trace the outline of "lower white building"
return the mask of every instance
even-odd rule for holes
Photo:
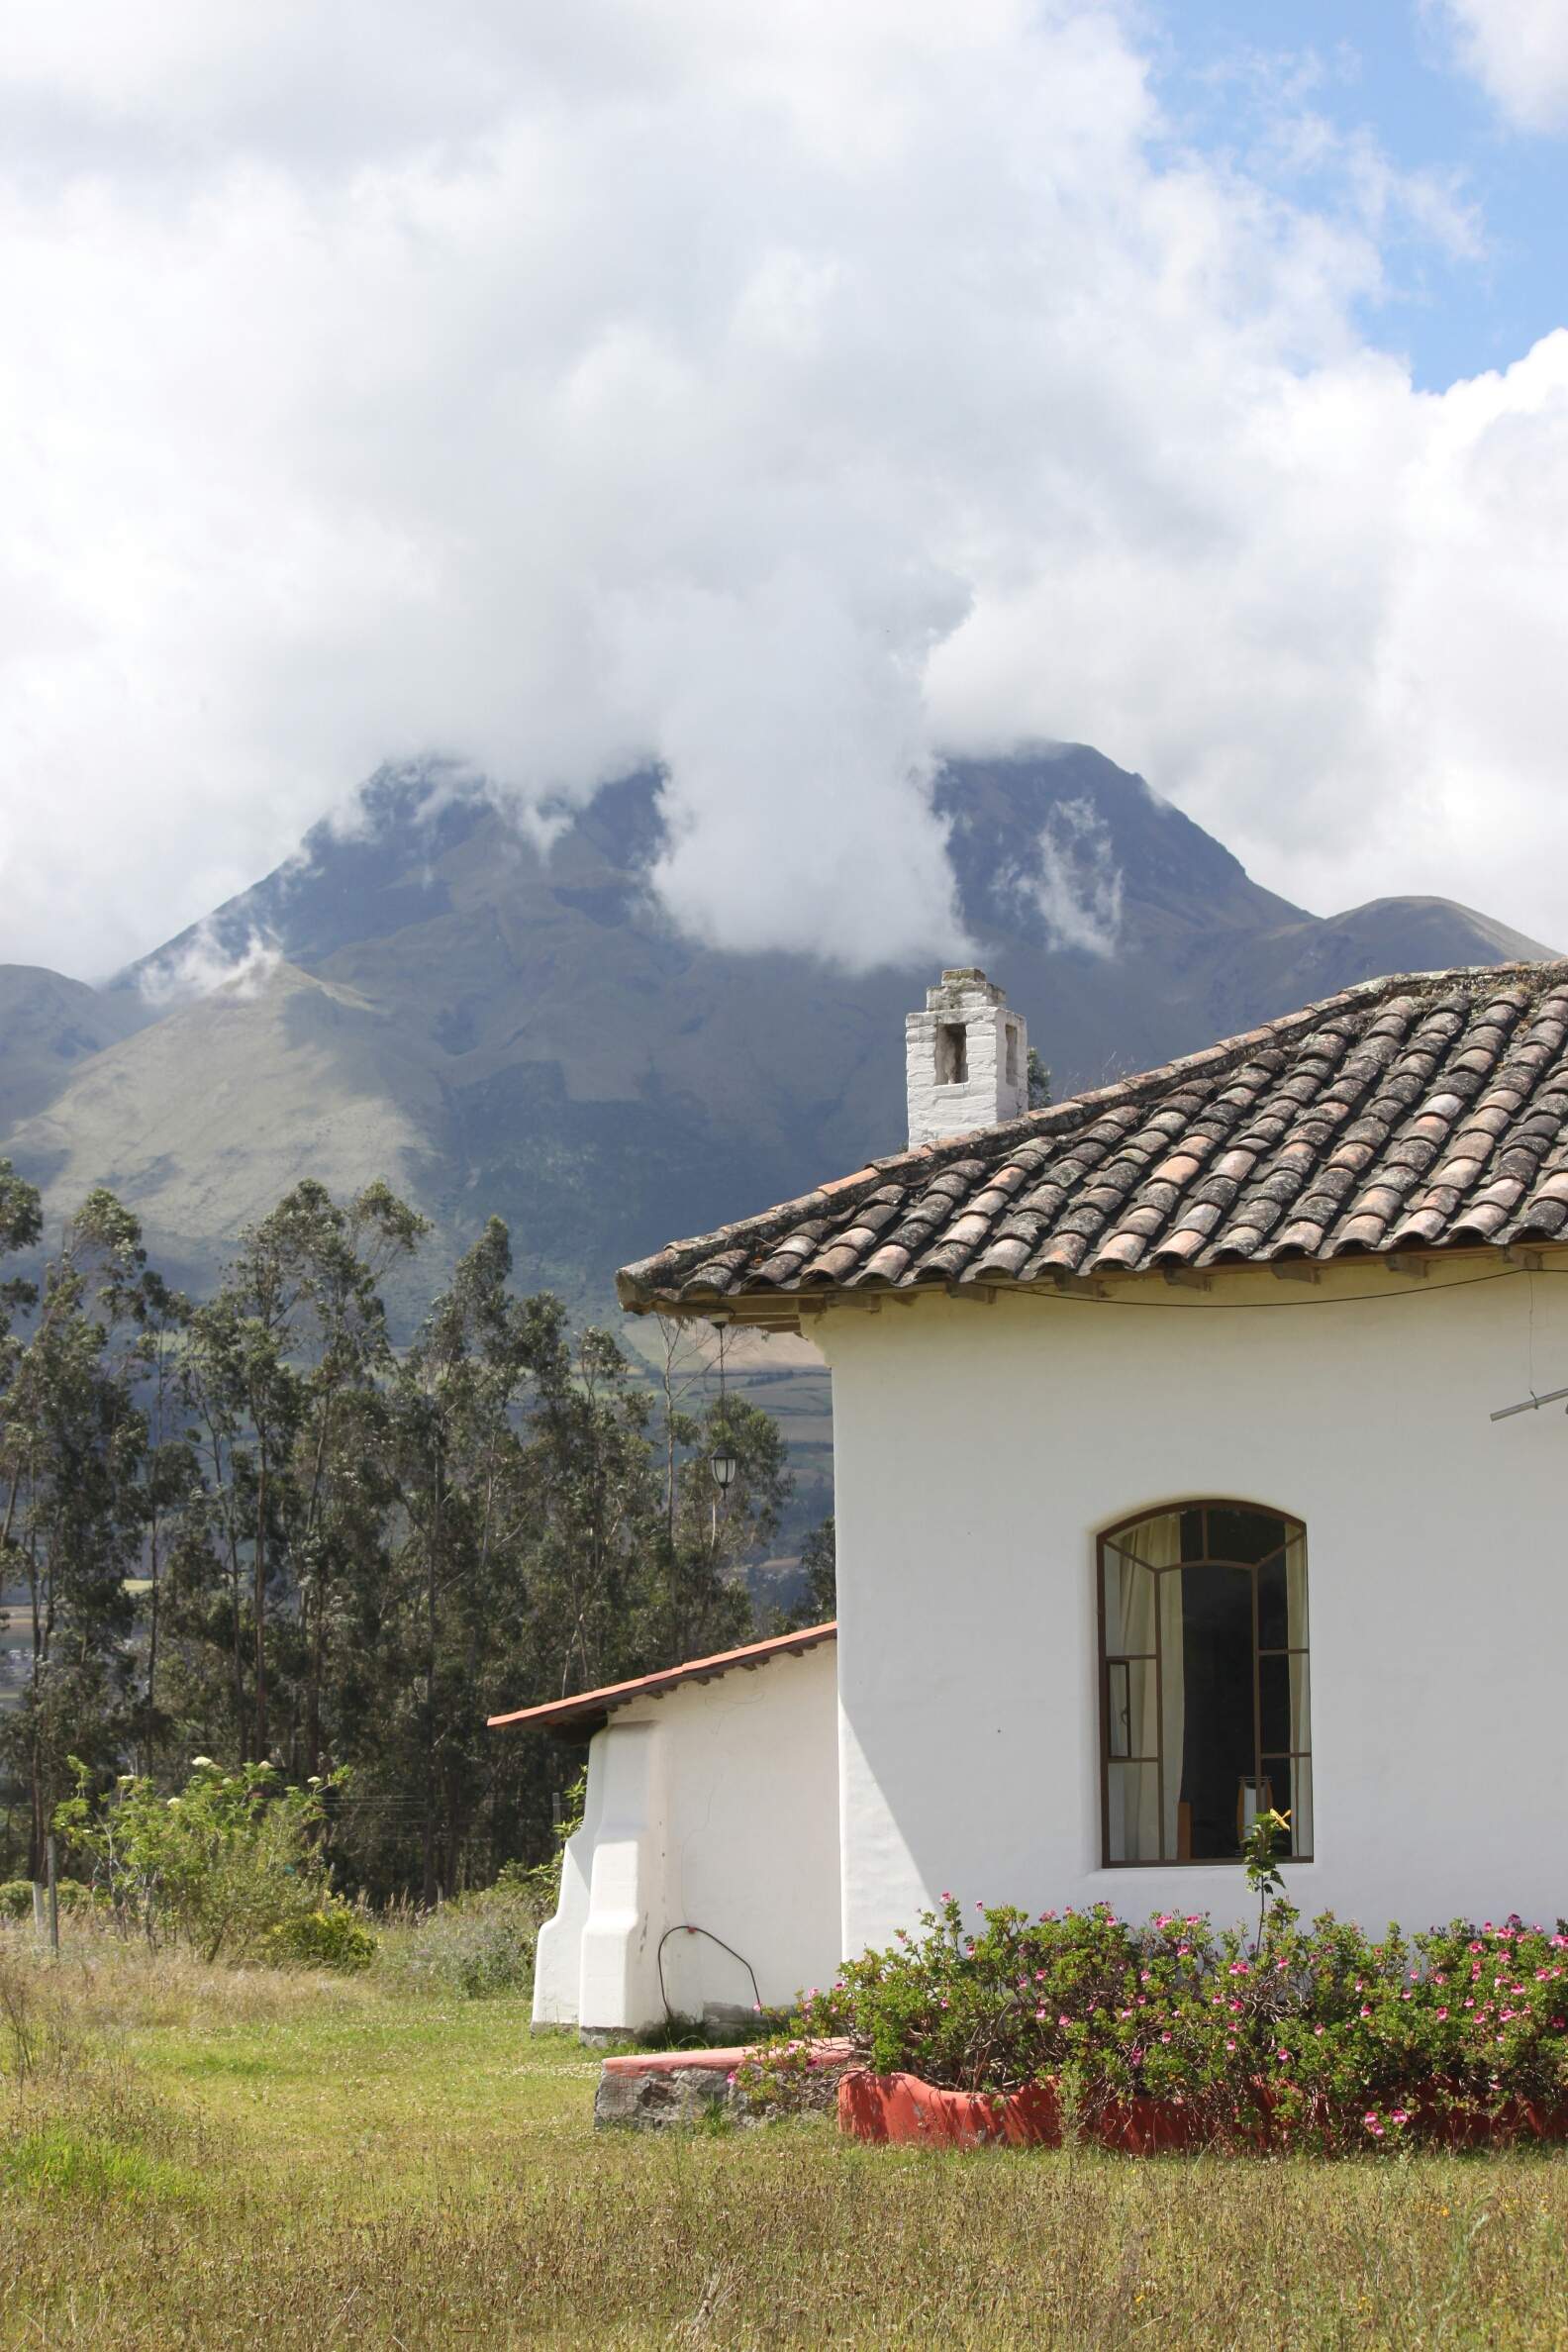
[[[997,1070],[997,994],[975,974],[947,975],[934,1030],[949,1077],[911,1074],[912,1148],[807,1197],[625,1270],[628,1307],[810,1332],[833,1368],[838,1608],[836,1642],[618,1703],[595,1741],[590,1807],[541,1954],[539,2016],[613,2028],[660,2014],[654,1953],[684,1970],[678,2009],[747,1998],[747,1984],[666,1934],[684,1915],[743,1952],[767,2006],[899,1929],[948,1890],[971,1902],[1244,1912],[1239,1842],[1260,1804],[1291,1814],[1290,1897],[1369,1924],[1568,1912],[1568,1844],[1557,1800],[1568,1652],[1568,967],[1554,963],[1378,981],[1162,1070],[954,1137],[939,1132],[944,1085],[973,1113],[974,1069]],[[970,1060],[951,1032],[970,1004],[987,1045]]]
[[[825,1980],[838,1960],[840,1911],[835,1627],[828,1623],[495,1720],[499,1726],[530,1725],[576,1738],[591,1733],[584,1818],[564,1849],[558,1912],[540,1931],[536,1962],[534,2023],[612,2033],[655,2026],[672,2017],[750,2028],[756,2009],[787,2009],[803,1987]]]

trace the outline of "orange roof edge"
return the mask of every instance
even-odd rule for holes
[[[833,1619],[613,1685],[487,1718],[488,1727],[502,1727],[522,1723],[544,1725],[609,1714],[637,1696],[655,1696],[689,1681],[708,1681],[735,1668],[750,1669],[780,1655],[800,1655],[837,1636]]]

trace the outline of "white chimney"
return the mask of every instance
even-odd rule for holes
[[[1006,1009],[1004,992],[975,967],[945,970],[937,987],[928,990],[926,1010],[907,1016],[906,1036],[909,1141],[910,1148],[1020,1117],[1028,1107],[1028,1035],[1023,1017]]]

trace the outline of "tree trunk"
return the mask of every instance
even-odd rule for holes
[[[265,1520],[268,1485],[266,1452],[263,1445],[259,1453],[253,1586],[255,1698],[255,1753],[258,1761],[264,1761],[267,1753],[267,1703],[265,1641]]]

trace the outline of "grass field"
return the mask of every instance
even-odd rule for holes
[[[50,1969],[15,1930],[0,1946],[0,2329],[7,2344],[149,2346],[822,2344],[1169,2346],[1568,2345],[1568,2161],[1519,2155],[1338,2164],[1022,2154],[937,2155],[847,2146],[823,2122],[664,2137],[592,2133],[594,2062],[569,2041],[531,2039],[521,2001],[448,2002],[360,1980],[208,1970],[94,1943]]]

